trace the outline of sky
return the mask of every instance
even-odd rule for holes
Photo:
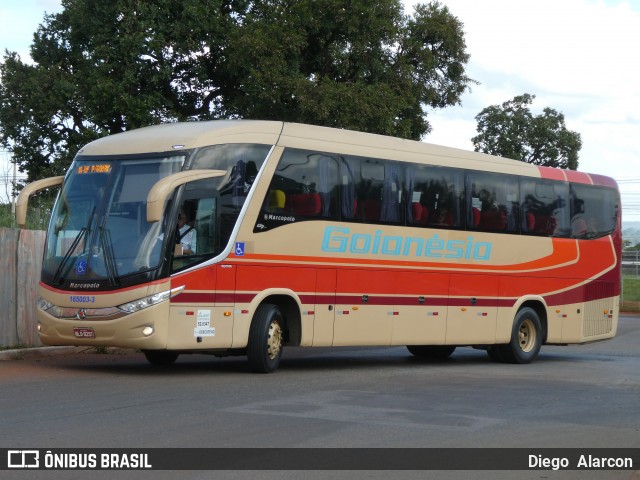
[[[484,108],[511,100],[514,96],[529,93],[536,96],[531,108],[533,114],[540,114],[546,106],[564,114],[567,129],[580,133],[583,144],[579,156],[578,170],[611,176],[618,181],[622,193],[623,221],[640,221],[640,66],[637,50],[640,45],[640,0],[439,0],[463,23],[467,50],[471,57],[467,67],[468,76],[481,83],[462,96],[461,105],[427,113],[434,130],[423,140],[431,143],[473,150],[471,138],[477,134],[475,116]],[[25,62],[29,57],[29,49],[33,36],[45,13],[55,13],[61,10],[60,0],[0,0],[0,50],[17,51]],[[0,152],[0,175],[8,171],[1,161],[9,158],[8,154]],[[407,13],[411,13],[415,0],[404,0]],[[0,199],[6,192],[0,179]]]

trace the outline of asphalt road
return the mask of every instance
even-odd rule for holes
[[[484,352],[461,347],[447,361],[417,360],[403,348],[287,349],[278,372],[268,375],[250,374],[243,356],[223,359],[199,355],[181,356],[173,367],[161,369],[149,365],[141,354],[118,349],[102,355],[91,351],[70,354],[42,355],[26,352],[17,359],[0,361],[0,448],[31,448],[272,447],[374,447],[413,447],[632,448],[640,448],[640,316],[622,316],[616,339],[582,346],[544,347],[537,361],[529,365],[494,364]],[[544,471],[505,472],[327,471],[305,472],[304,478],[434,478],[627,479],[640,480],[640,471]],[[300,471],[256,472],[238,471],[120,472],[91,472],[91,478],[300,478]],[[87,472],[8,472],[0,472],[2,478],[87,478]]]

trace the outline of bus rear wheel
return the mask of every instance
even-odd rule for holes
[[[144,355],[149,363],[156,366],[168,366],[173,364],[177,359],[179,355],[177,352],[170,351],[166,350],[143,350]]]
[[[268,304],[264,304],[259,306],[254,316],[250,329],[247,350],[247,355],[250,368],[253,372],[260,373],[271,373],[277,369],[281,359],[284,341],[283,320],[282,314],[276,305]]]
[[[434,346],[416,345],[408,345],[407,348],[409,352],[415,356],[425,358],[443,359],[449,357],[455,350],[457,346],[443,345]]]
[[[497,349],[497,359],[490,355],[493,360],[498,359],[505,363],[524,364],[532,362],[537,356],[540,350],[542,342],[542,329],[540,319],[536,311],[529,307],[525,307],[519,311],[515,318],[510,343],[503,345],[496,345],[489,348],[493,349]]]

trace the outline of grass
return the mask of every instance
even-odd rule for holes
[[[640,277],[623,276],[623,291],[622,296],[625,301],[640,302]]]
[[[621,310],[629,312],[640,312],[640,277],[623,276],[623,280],[622,301]]]
[[[17,349],[24,349],[29,348],[28,346],[21,344],[17,344],[19,345],[11,346],[0,345],[0,351],[12,350]]]

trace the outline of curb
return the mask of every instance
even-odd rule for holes
[[[0,361],[20,360],[27,359],[53,356],[56,355],[68,355],[72,354],[83,353],[89,350],[92,350],[96,347],[54,346],[48,346],[46,347],[23,348],[0,351]]]

